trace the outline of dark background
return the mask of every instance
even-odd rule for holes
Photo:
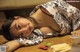
[[[19,9],[7,10],[4,11],[7,19],[11,18],[15,16],[21,16],[25,17],[29,16],[29,14],[35,7],[36,6],[29,8]],[[80,2],[67,2],[70,4],[78,8],[79,10],[80,8]],[[66,0],[66,2],[69,1],[80,1],[80,0]]]

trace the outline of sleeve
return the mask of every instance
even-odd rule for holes
[[[71,12],[72,25],[73,25],[73,30],[76,30],[80,28],[80,10],[77,8],[72,6],[68,7],[71,9],[68,10],[68,14],[69,16]]]

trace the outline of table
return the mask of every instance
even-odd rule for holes
[[[54,45],[57,44],[66,43],[70,45],[71,47],[72,45],[74,41],[74,40],[70,38],[70,35],[65,35],[67,36],[59,37],[55,37],[46,39],[45,38],[43,42],[37,45],[32,46],[28,46],[27,48],[27,46],[19,48],[13,52],[52,52],[52,50],[51,49],[45,50],[39,49],[38,47],[45,44],[45,43],[50,42]],[[71,52],[73,49],[70,51]]]

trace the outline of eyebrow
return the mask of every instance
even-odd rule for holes
[[[10,28],[10,29],[14,29],[19,30],[21,27],[17,24],[16,23],[11,27]]]
[[[15,27],[18,31],[18,25],[15,24]]]
[[[21,25],[19,24],[19,20],[17,24],[17,22],[15,22],[15,27],[17,30],[21,29]]]
[[[22,29],[21,28],[21,25],[19,24],[16,25],[15,23],[15,26],[17,30]],[[22,33],[21,32],[19,37],[24,37],[22,35],[24,34]],[[18,29],[18,28],[19,28],[20,29]]]

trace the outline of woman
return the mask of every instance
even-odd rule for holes
[[[25,18],[19,16],[15,16],[14,19],[7,20],[9,21],[5,23],[2,27],[2,32],[3,32],[5,37],[9,40],[13,40],[5,44],[8,46],[7,51],[11,51],[14,50],[20,46],[25,45],[32,45],[37,44],[43,41],[43,38],[46,38],[56,36],[70,34],[70,33],[74,35],[79,35],[80,33],[79,34],[80,29],[79,31],[80,23],[79,24],[80,20],[79,22],[80,16],[80,10],[79,10],[76,8],[72,6],[64,1],[60,0],[54,0],[47,2],[48,3],[38,5],[35,9],[31,12],[29,17]]]

